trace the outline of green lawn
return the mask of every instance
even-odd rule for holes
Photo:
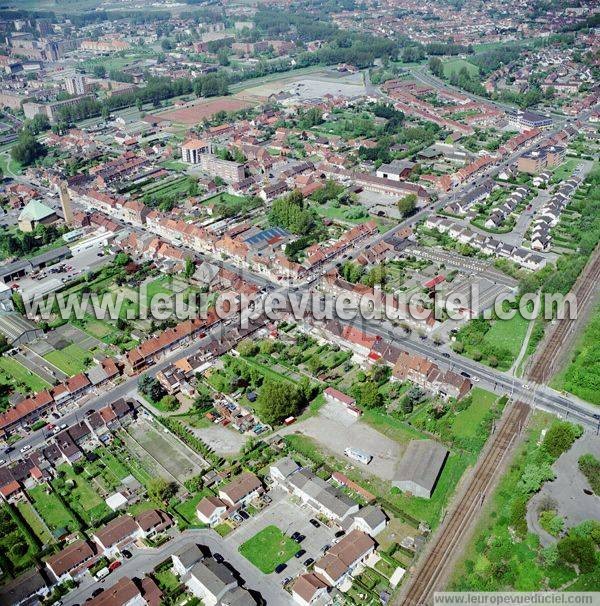
[[[68,500],[70,507],[89,523],[92,525],[111,512],[104,501],[97,493],[95,489],[84,476],[75,474],[71,466],[65,464],[60,466],[57,470],[65,474],[65,477],[68,483],[64,497]],[[57,490],[60,490],[55,479],[53,484]],[[72,487],[69,484],[74,483]]]
[[[552,182],[558,183],[568,179],[571,175],[579,163],[579,160],[574,158],[569,158],[553,170]]]
[[[202,490],[181,503],[175,506],[175,510],[190,524],[197,525],[201,524],[196,514],[196,506],[204,496],[215,496],[208,490]]]
[[[477,76],[479,72],[478,67],[472,63],[462,59],[451,59],[443,62],[443,68],[445,77],[449,78],[453,72],[459,72],[463,67],[466,68],[470,76]]]
[[[239,548],[240,553],[262,572],[266,574],[272,573],[278,565],[287,562],[300,548],[296,542],[284,535],[280,529],[273,525],[265,528],[253,537],[241,545]]]
[[[518,313],[512,319],[508,320],[496,320],[486,335],[485,339],[489,342],[497,346],[507,348],[515,359],[517,357],[523,343],[527,330],[529,322]]]
[[[47,484],[41,484],[27,491],[32,500],[35,508],[52,531],[61,528],[68,528],[71,530],[77,530],[77,524],[71,515],[63,505],[58,497],[52,492],[46,494]]]
[[[87,367],[83,360],[90,357],[88,352],[75,344],[71,344],[63,349],[53,351],[43,356],[49,362],[58,368],[66,374],[72,376],[84,371]]]
[[[466,409],[458,413],[455,417],[452,426],[453,434],[458,437],[466,437],[468,438],[475,437],[478,433],[481,423],[489,410],[497,399],[496,395],[476,386],[472,391],[472,404]]]
[[[30,528],[43,544],[48,544],[52,542],[53,538],[46,527],[40,520],[31,504],[27,502],[18,503],[18,510]]]
[[[18,361],[11,357],[3,356],[0,359],[0,381],[8,385],[23,384],[27,386],[31,392],[37,392],[49,387],[49,383],[30,371]],[[19,391],[19,385],[16,385],[17,390]]]

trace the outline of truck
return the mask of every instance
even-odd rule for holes
[[[368,453],[357,448],[349,447],[345,449],[344,454],[349,458],[357,461],[366,465],[370,463],[373,457]]]

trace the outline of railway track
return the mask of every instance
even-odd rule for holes
[[[569,340],[573,337],[580,318],[586,317],[585,310],[593,300],[600,277],[600,249],[597,249],[576,282],[571,292],[575,295],[577,303],[577,318],[566,318],[557,322],[549,337],[543,345],[543,349],[530,368],[528,375],[533,382],[540,384],[546,383],[556,372],[556,362],[568,347]]]
[[[425,556],[424,563],[416,572],[408,588],[398,603],[404,606],[425,606],[430,604],[435,590],[438,590],[449,559],[453,556],[461,540],[480,508],[488,491],[492,486],[502,461],[526,422],[530,411],[529,404],[519,401],[511,405],[497,433],[492,439],[487,451],[479,463],[455,509],[451,511],[438,531],[432,547]]]

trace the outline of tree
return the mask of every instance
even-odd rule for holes
[[[522,492],[527,494],[537,492],[544,482],[555,479],[555,475],[549,463],[544,463],[539,464],[531,463],[526,465],[518,483],[518,489]]]
[[[247,357],[254,357],[259,351],[259,345],[250,339],[243,339],[236,347],[236,348],[240,356]]]
[[[179,402],[174,395],[166,395],[161,398],[160,402],[160,406],[167,411],[173,411],[179,408]]]
[[[433,74],[441,79],[443,77],[444,73],[442,61],[437,57],[431,57],[429,61],[429,68],[432,73]]]
[[[11,157],[16,161],[25,166],[29,165],[47,154],[47,148],[37,140],[33,134],[28,129],[23,129],[20,134],[17,143],[11,148]]]
[[[262,421],[271,425],[280,423],[288,417],[297,415],[301,408],[305,403],[303,396],[297,388],[292,384],[285,381],[278,381],[271,379],[266,379],[261,388],[256,403],[256,409]]]
[[[403,217],[407,217],[415,211],[417,203],[417,194],[409,194],[398,200],[397,205],[399,211]]]
[[[548,430],[544,438],[543,445],[544,449],[554,458],[558,458],[562,454],[571,448],[573,442],[582,434],[582,428],[567,422],[556,421]]]
[[[597,562],[595,548],[593,541],[589,538],[581,537],[571,533],[558,542],[557,547],[558,553],[561,558],[570,563],[576,565],[581,573],[588,573],[593,571],[597,567]]]
[[[195,265],[193,259],[189,258],[187,258],[185,262],[185,265],[183,273],[185,278],[190,279],[193,275],[195,271]]]
[[[176,493],[176,487],[174,483],[168,482],[162,478],[158,477],[150,480],[147,488],[149,497],[157,503],[166,504],[171,497]]]
[[[370,380],[368,380],[363,383],[356,385],[353,390],[353,394],[356,399],[358,404],[363,407],[368,409],[379,408],[383,405],[384,401],[379,389],[378,384]]]

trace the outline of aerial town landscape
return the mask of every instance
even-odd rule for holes
[[[0,606],[321,606],[545,603],[600,604],[600,7],[594,0],[437,0],[428,4],[407,0],[7,0],[0,13]],[[580,601],[459,601],[473,595],[578,596]]]

